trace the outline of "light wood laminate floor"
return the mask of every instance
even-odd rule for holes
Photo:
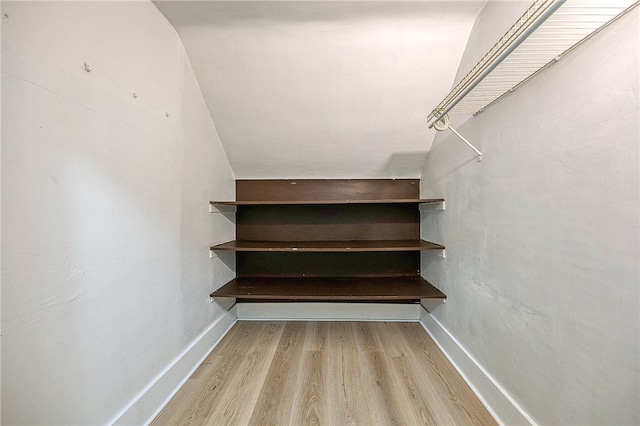
[[[152,425],[415,425],[423,424],[444,425],[496,425],[495,421],[437,347],[419,323],[348,322],[276,322],[240,321],[234,326],[154,421]]]

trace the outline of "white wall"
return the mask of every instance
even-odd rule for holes
[[[491,0],[486,3],[477,17],[474,23],[463,54],[459,64],[454,86],[460,82],[466,75],[486,54],[494,45],[511,27],[532,4],[531,0]]]
[[[198,1],[156,1],[159,8],[176,28],[183,41],[237,178],[382,178],[419,177],[435,131],[426,129],[425,120],[430,108],[446,94],[451,84],[472,25],[485,1],[458,2],[410,1]]]
[[[636,424],[640,423],[639,294],[639,103],[638,14],[636,10],[476,117],[456,129],[484,152],[484,160],[478,163],[473,152],[449,132],[438,135],[424,167],[421,181],[423,196],[443,196],[446,200],[447,211],[422,215],[423,237],[446,244],[447,259],[423,255],[423,275],[447,294],[447,303],[434,309],[427,322],[449,333],[493,378],[534,422],[542,424]],[[488,25],[497,25],[501,18],[496,8],[486,8],[494,15],[481,18]],[[482,25],[477,27],[471,37],[483,37]]]
[[[220,306],[209,303],[208,294],[233,275],[233,265],[208,258],[208,245],[234,237],[233,222],[222,215],[208,213],[209,199],[234,199],[233,175],[189,63],[175,31],[151,2],[2,2],[2,363],[2,424],[105,424],[119,419],[122,413],[131,424],[146,421],[181,378],[163,382],[164,390],[153,387],[166,371],[179,363],[184,373],[193,366],[184,364],[183,357],[214,324],[231,324],[232,320]],[[147,406],[135,408],[140,397]]]

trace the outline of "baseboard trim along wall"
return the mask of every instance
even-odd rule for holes
[[[496,420],[502,425],[536,425],[535,421],[528,415],[506,391],[485,369],[448,331],[435,317],[422,307],[420,322],[441,350]]]
[[[311,303],[299,302],[289,303],[240,303],[236,305],[238,320],[292,320],[335,321],[347,320],[352,321],[419,321],[421,309],[420,304],[359,303],[329,303],[315,302]]]
[[[506,391],[448,331],[437,319],[419,304],[349,303],[297,303],[240,303],[214,321],[144,389],[134,398],[128,406],[108,424],[116,425],[149,424],[181,387],[211,351],[227,333],[237,320],[282,320],[345,321],[419,321],[437,345],[497,421],[503,425],[536,425],[535,421],[520,407]]]
[[[113,425],[148,425],[182,386],[195,370],[235,323],[237,318],[230,312],[226,312],[213,322],[195,338],[189,346],[181,353],[144,389],[136,396],[126,408],[109,423]]]

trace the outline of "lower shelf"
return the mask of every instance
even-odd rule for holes
[[[420,277],[377,277],[373,278],[236,278],[209,295],[215,298],[235,298],[256,301],[360,301],[413,301],[421,299],[446,299],[443,293]]]

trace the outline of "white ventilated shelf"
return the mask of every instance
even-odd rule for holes
[[[619,17],[638,6],[640,2],[629,0],[536,0],[527,10],[477,64],[429,115],[428,120],[434,123],[447,114],[476,114],[483,111],[486,107],[513,90],[543,69],[558,60]]]

